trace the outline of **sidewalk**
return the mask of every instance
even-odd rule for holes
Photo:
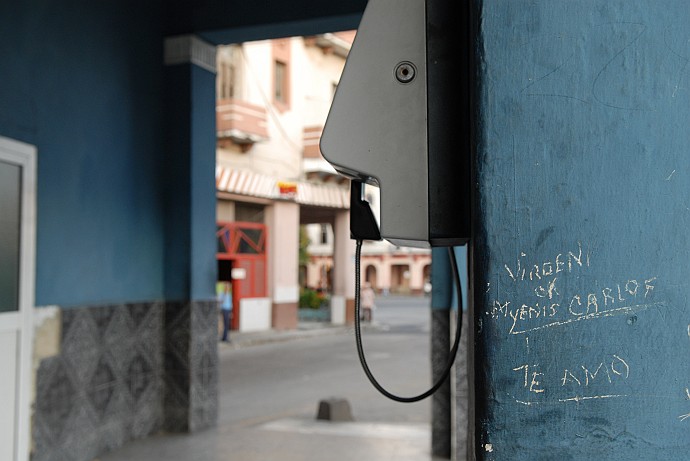
[[[309,338],[322,335],[345,334],[351,334],[354,329],[354,325],[335,325],[329,322],[303,321],[299,321],[296,330],[271,330],[247,332],[230,331],[230,343],[219,342],[219,350],[232,349],[239,349],[264,344]],[[382,328],[375,322],[361,324],[362,331]]]
[[[422,419],[411,417],[407,407],[396,407],[375,392],[363,377],[353,349],[353,326],[309,321],[298,323],[298,329],[285,331],[230,332],[231,343],[219,343],[220,360],[226,363],[225,374],[220,383],[220,406],[225,415],[235,414],[215,427],[189,434],[162,433],[130,442],[113,452],[105,453],[99,457],[100,461],[274,461],[307,461],[327,459],[333,461],[441,461],[430,455],[431,438],[430,425]],[[354,421],[322,421],[315,418],[318,400],[331,395],[345,397],[353,406]],[[415,359],[405,354],[405,359],[394,361],[389,376],[399,380],[428,359],[421,356]],[[372,341],[372,350],[378,350],[375,360],[395,360],[383,352],[388,339],[377,335]],[[231,366],[254,367],[250,373],[260,373],[258,379],[243,383],[241,374],[231,374]],[[384,331],[390,328],[386,321],[362,324],[363,331]],[[299,356],[308,362],[298,373],[292,373]],[[323,357],[328,357],[333,373],[319,373],[325,363]],[[427,401],[411,412],[428,412]],[[258,406],[254,416],[245,415],[249,406]],[[413,348],[424,336],[419,334],[416,340],[404,344]],[[289,350],[290,360],[278,354],[277,350]],[[363,405],[374,411],[363,417]],[[327,392],[327,384],[339,383]],[[282,380],[282,386],[274,386]],[[228,379],[230,373],[235,380]]]

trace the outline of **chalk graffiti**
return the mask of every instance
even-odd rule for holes
[[[529,391],[537,394],[542,393],[545,391],[541,386],[541,384],[538,380],[539,376],[544,376],[543,373],[533,370],[538,369],[538,365],[531,365],[525,364],[518,367],[513,368],[513,371],[524,371],[524,387],[528,387],[529,383]]]
[[[690,413],[689,413],[682,415],[678,416],[678,418],[681,422],[686,420],[690,418]],[[686,400],[690,400],[690,388],[687,388],[686,386],[685,390]]]
[[[595,278],[590,271],[595,262],[587,246],[578,241],[573,248],[563,250],[543,259],[530,257],[526,251],[520,251],[514,262],[501,265],[495,280],[486,285],[486,296],[492,301],[484,315],[498,326],[498,331],[513,337],[520,334],[524,341],[524,355],[511,363],[508,374],[514,385],[505,390],[511,401],[524,406],[581,404],[610,399],[639,398],[643,395],[632,391],[632,386],[650,372],[636,367],[625,354],[631,351],[623,348],[594,358],[591,351],[585,356],[574,359],[562,354],[555,357],[549,348],[552,343],[541,344],[542,332],[558,328],[565,330],[586,322],[605,319],[617,316],[626,316],[628,321],[616,323],[618,328],[639,328],[637,313],[656,309],[664,319],[664,310],[673,306],[663,299],[663,280],[657,274],[639,273],[626,277]],[[683,335],[690,337],[690,324],[683,322]],[[680,422],[690,420],[690,412],[677,417]],[[678,398],[654,393],[647,398]],[[684,396],[690,402],[690,387],[686,387]],[[594,329],[599,335],[606,330]]]
[[[577,402],[598,399],[627,397],[627,394],[618,393],[602,392],[616,387],[618,383],[624,382],[630,377],[631,369],[629,362],[618,354],[611,354],[604,359],[588,364],[582,363],[570,368],[561,368],[562,372],[548,372],[537,364],[526,363],[511,368],[518,374],[517,386],[533,397],[526,399],[515,399],[516,402],[525,405],[533,405],[543,403],[547,401],[568,402]]]
[[[665,302],[652,300],[658,281],[658,276],[633,277],[610,283],[602,284],[594,279],[593,284],[597,289],[572,289],[573,283],[567,284],[563,280],[577,269],[577,280],[591,265],[591,255],[583,251],[582,243],[578,242],[577,249],[558,253],[551,260],[526,263],[527,255],[522,251],[513,266],[504,265],[507,277],[513,283],[528,283],[536,285],[525,296],[533,298],[518,300],[495,298],[487,314],[494,320],[504,319],[508,333],[513,335],[573,324],[578,322],[620,315],[634,314],[647,309],[665,307]]]
[[[608,383],[612,383],[616,377],[621,377],[625,379],[629,378],[630,368],[627,362],[614,353],[610,362],[600,362],[593,372],[584,365],[579,365],[582,370],[582,374],[577,370],[571,371],[565,368],[562,380],[562,386],[566,386],[566,384],[576,384],[581,387],[586,387],[596,380],[600,372],[604,373],[607,379]]]
[[[521,252],[514,266],[504,265],[508,276],[513,282],[540,280],[549,276],[563,272],[572,272],[574,268],[583,267],[583,252],[581,242],[577,242],[578,249],[557,254],[552,260],[525,263],[524,258],[528,257],[525,252]],[[584,257],[584,266],[590,267],[590,258],[588,252]]]

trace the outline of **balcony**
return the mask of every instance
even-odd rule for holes
[[[268,139],[267,120],[267,113],[264,107],[254,105],[242,100],[232,99],[219,99],[216,105],[216,123],[217,137],[219,141],[229,141],[242,147],[247,149],[255,143],[263,141]]]
[[[347,180],[338,174],[335,170],[323,157],[320,150],[319,144],[323,129],[323,125],[305,127],[303,131],[303,170],[307,179],[320,182],[334,182],[340,184],[344,184]]]
[[[344,58],[348,56],[350,50],[355,36],[356,30],[332,33],[328,33],[307,38],[306,43],[307,45],[316,46],[322,49],[325,54],[335,54]]]
[[[323,130],[323,126],[311,126],[303,128],[303,158],[308,159],[322,159],[319,144],[321,135]]]

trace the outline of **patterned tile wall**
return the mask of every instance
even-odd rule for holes
[[[89,461],[100,454],[119,447],[129,440],[143,437],[162,430],[181,431],[195,430],[215,424],[217,417],[217,369],[216,302],[167,303],[163,302],[62,309],[61,354],[42,361],[36,375],[37,394],[33,418],[33,461]]]
[[[217,418],[218,386],[217,323],[218,308],[215,301],[199,301],[191,303],[169,303],[166,310],[165,323],[165,382],[167,390],[165,397],[165,429],[169,431],[194,431],[215,425]]]

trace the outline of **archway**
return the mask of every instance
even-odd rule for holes
[[[410,266],[406,264],[397,264],[391,266],[391,292],[401,294],[408,294],[410,291]]]
[[[375,266],[373,265],[368,265],[365,270],[365,282],[369,283],[375,291],[376,290],[378,289],[377,276],[377,270]]]

